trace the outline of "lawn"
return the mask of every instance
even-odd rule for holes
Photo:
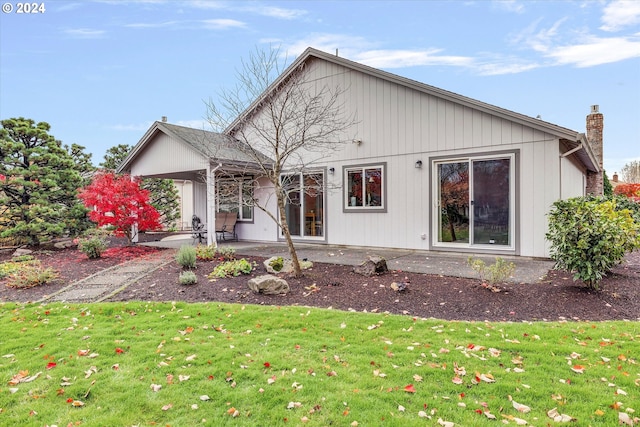
[[[450,322],[393,315],[349,312],[301,307],[281,307],[219,304],[151,303],[130,302],[77,305],[59,304],[36,305],[0,304],[0,425],[41,426],[273,426],[277,425],[340,426],[429,426],[564,425],[548,414],[554,408],[575,426],[613,426],[621,419],[631,426],[640,414],[640,322],[562,322],[510,323]]]

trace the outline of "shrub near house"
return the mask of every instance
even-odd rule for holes
[[[574,198],[555,202],[549,215],[549,230],[545,237],[552,243],[551,256],[556,262],[556,267],[574,273],[574,280],[581,280],[590,288],[597,290],[601,279],[616,265],[622,261],[626,253],[640,248],[640,222],[634,220],[631,210],[618,207],[616,200],[588,197],[586,198]]]

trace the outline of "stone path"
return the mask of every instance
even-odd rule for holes
[[[175,260],[175,251],[169,250],[163,250],[151,256],[140,257],[106,269],[86,278],[70,284],[57,292],[38,301],[85,302],[100,302],[109,298],[153,271]]]

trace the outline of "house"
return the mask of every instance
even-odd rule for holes
[[[282,175],[297,186],[286,201],[286,221],[296,241],[372,247],[384,247],[538,257],[549,256],[546,215],[555,200],[593,193],[602,194],[602,138],[603,116],[594,105],[587,117],[587,134],[566,128],[309,48],[222,134],[155,122],[118,169],[136,175],[190,180],[194,183],[193,212],[206,219],[210,231],[214,211],[238,211],[237,233],[240,239],[259,241],[278,241],[282,235],[267,213],[278,214],[269,181],[259,176],[260,166],[247,157],[238,136],[248,134],[246,117],[262,114],[263,98],[276,96],[293,75],[303,75],[314,91],[324,87],[341,87],[345,114],[356,116],[339,148],[307,162],[302,154],[303,168],[292,167]],[[261,200],[268,212],[252,207],[246,200]],[[248,176],[246,181],[226,177]]]

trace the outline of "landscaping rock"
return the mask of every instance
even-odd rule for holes
[[[388,272],[386,261],[383,257],[377,256],[369,256],[368,259],[358,266],[353,269],[355,273],[369,277],[382,274]]]
[[[55,242],[53,245],[56,249],[63,249],[72,248],[77,246],[77,243],[72,239],[63,239],[65,240],[60,240]]]
[[[272,274],[287,273],[292,273],[294,269],[293,268],[293,262],[289,259],[283,258],[278,256],[274,256],[264,261],[263,263],[268,273]],[[303,260],[299,262],[301,270],[308,269],[312,267],[313,263],[307,260]],[[272,265],[273,262],[278,260],[282,258],[282,268],[279,270],[274,269]]]
[[[264,275],[253,278],[248,281],[248,286],[253,292],[268,295],[287,294],[290,289],[289,284],[283,279],[273,275],[270,274]]]
[[[17,248],[12,255],[14,257],[22,256],[32,254],[33,252],[32,250],[21,248]]]

